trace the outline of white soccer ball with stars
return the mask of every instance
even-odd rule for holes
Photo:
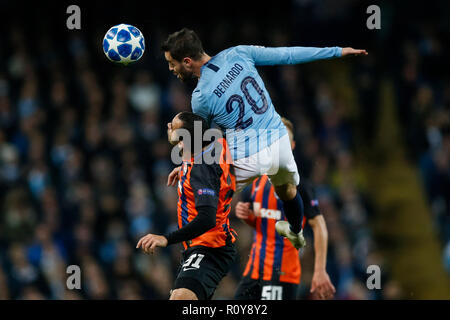
[[[142,56],[145,50],[145,43],[144,36],[138,28],[128,24],[120,24],[110,28],[104,37],[103,42],[103,50],[108,59],[116,63],[119,63],[125,65],[138,61]]]

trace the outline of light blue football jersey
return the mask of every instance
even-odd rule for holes
[[[216,124],[225,132],[233,160],[245,158],[258,152],[286,134],[287,131],[273,105],[267,89],[257,71],[256,66],[273,65],[296,64],[342,56],[342,47],[317,48],[313,47],[279,47],[273,48],[257,46],[248,46],[242,45],[227,49],[212,57],[201,69],[201,74],[197,85],[192,94],[192,108],[193,112],[205,118],[210,125]]]

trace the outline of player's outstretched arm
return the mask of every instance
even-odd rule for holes
[[[347,56],[363,56],[368,55],[368,52],[364,49],[354,49],[350,47],[344,47],[346,48],[342,48],[342,57]]]
[[[298,64],[327,59],[343,57],[349,55],[368,55],[365,50],[354,49],[349,47],[344,48],[336,46],[332,47],[269,47],[241,45],[236,47],[235,49],[237,53],[245,57],[256,65],[275,65]]]
[[[326,271],[326,260],[327,252],[328,234],[326,224],[323,215],[320,214],[309,220],[308,221],[313,231],[314,237],[314,247],[315,257],[314,270],[310,292],[317,295],[320,299],[331,299],[336,291]]]
[[[140,239],[135,247],[137,248],[141,247],[144,252],[153,254],[156,247],[166,247],[172,244],[190,240],[195,238],[206,232],[215,226],[215,214],[218,207],[200,207],[202,208],[197,208],[198,212],[197,216],[187,224],[181,228],[166,235],[162,235],[148,234]]]

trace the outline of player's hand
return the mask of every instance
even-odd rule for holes
[[[331,299],[334,297],[334,293],[336,292],[335,288],[331,282],[330,278],[325,270],[321,271],[315,271],[313,275],[310,293],[316,294],[319,299]]]
[[[141,238],[138,242],[136,248],[137,248],[141,247],[144,252],[148,254],[149,253],[153,254],[156,247],[166,247],[168,243],[168,241],[166,237],[158,235],[151,234],[147,234],[147,235]]]
[[[342,57],[351,55],[354,56],[363,56],[368,55],[368,52],[366,50],[362,49],[354,49],[350,47],[346,47],[342,49]]]
[[[175,186],[178,180],[179,173],[181,169],[181,166],[177,166],[179,167],[174,168],[170,174],[169,173],[168,179],[167,186]]]
[[[243,202],[239,201],[236,206],[235,211],[236,217],[237,217],[244,220],[249,218],[249,216],[253,214],[252,210],[250,208],[250,202]]]

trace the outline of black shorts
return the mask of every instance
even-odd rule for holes
[[[178,270],[177,275],[173,289],[184,288],[188,289],[194,292],[199,300],[210,300],[212,297],[219,283],[222,279],[230,270],[234,261],[236,260],[237,254],[234,244],[216,248],[212,248],[201,246],[192,247],[183,252],[183,260]]]
[[[235,295],[235,300],[296,300],[297,298],[298,284],[276,281],[268,281],[257,279],[252,279],[248,276],[241,278],[240,283]]]

